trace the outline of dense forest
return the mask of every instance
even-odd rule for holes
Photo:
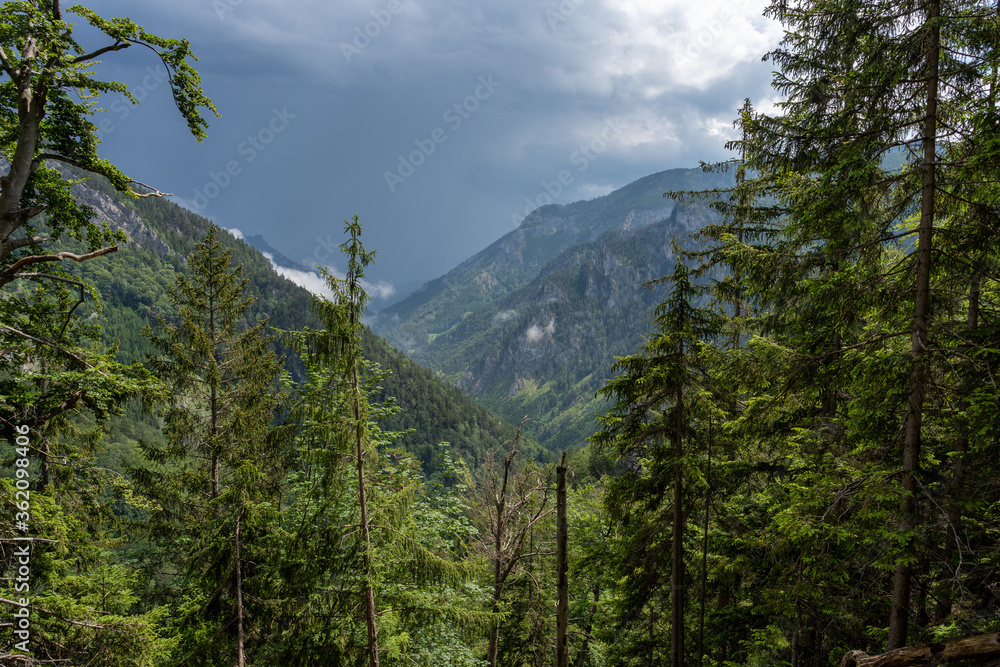
[[[0,140],[7,173],[0,180],[0,590],[0,665],[201,666],[729,666],[850,667],[996,664],[1000,657],[1000,387],[1000,287],[1000,108],[1000,10],[984,0],[775,0],[765,12],[786,30],[773,62],[776,111],[738,110],[732,160],[703,168],[733,174],[732,186],[663,194],[680,202],[710,200],[719,217],[689,238],[675,239],[673,271],[648,283],[659,304],[640,347],[620,359],[597,393],[602,409],[586,446],[550,453],[506,425],[379,341],[365,328],[364,274],[374,260],[357,214],[343,223],[344,276],[323,273],[331,296],[307,298],[270,274],[258,255],[207,221],[162,204],[162,193],[133,180],[98,155],[95,96],[129,92],[123,84],[97,78],[96,60],[135,44],[155,50],[167,68],[176,107],[199,140],[215,107],[203,91],[187,41],[160,38],[127,19],[107,20],[79,5],[64,11],[57,0],[20,0],[0,8]],[[126,231],[98,222],[73,181],[86,172],[98,193],[115,194],[158,235],[126,245]],[[74,40],[70,12],[107,38],[91,52]]]

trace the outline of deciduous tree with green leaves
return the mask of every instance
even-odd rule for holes
[[[70,184],[52,164],[61,162],[107,177],[117,190],[139,196],[160,196],[164,193],[146,188],[136,192],[131,186],[140,185],[98,154],[97,128],[91,120],[98,95],[122,94],[134,104],[138,102],[124,83],[96,78],[94,69],[102,55],[136,46],[152,50],[166,69],[174,101],[196,139],[202,140],[206,124],[202,110],[217,113],[213,104],[203,93],[187,40],[167,39],[148,33],[128,18],[105,19],[80,4],[63,11],[58,0],[21,0],[3,3],[0,13],[0,152],[9,167],[0,181],[0,286],[6,285],[31,266],[68,259],[83,261],[114,250],[122,235],[93,223],[90,209],[74,200],[69,191]],[[103,44],[84,48],[73,35],[74,25],[66,19],[70,13],[82,18],[108,40]],[[47,246],[64,234],[86,242],[89,250],[85,255],[45,250]]]

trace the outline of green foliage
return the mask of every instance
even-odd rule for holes
[[[270,660],[291,665],[328,664],[364,664],[375,640],[384,664],[477,664],[468,648],[460,642],[471,630],[489,623],[494,616],[477,609],[476,563],[458,561],[473,530],[464,517],[456,480],[456,468],[443,444],[434,479],[425,479],[416,461],[403,450],[389,447],[400,434],[384,431],[376,424],[396,411],[391,403],[375,403],[376,388],[384,382],[385,372],[361,358],[361,317],[366,299],[359,281],[371,257],[360,244],[361,229],[356,218],[344,226],[351,239],[342,246],[348,256],[348,271],[344,281],[326,274],[335,299],[316,298],[315,305],[324,329],[284,333],[305,363],[306,380],[292,389],[294,396],[290,419],[297,429],[295,467],[287,481],[290,495],[283,513],[283,530],[288,537],[278,586],[282,597],[279,626],[287,629],[266,650]],[[373,634],[365,623],[376,614]]]
[[[252,297],[245,296],[246,283],[239,267],[231,268],[230,252],[221,247],[214,225],[189,259],[190,276],[179,276],[170,296],[181,317],[174,323],[161,319],[156,331],[146,330],[152,344],[161,354],[147,362],[169,386],[170,398],[163,415],[164,448],[154,443],[140,444],[147,463],[129,470],[152,505],[144,529],[159,552],[154,563],[165,572],[185,573],[185,584],[169,594],[188,593],[186,603],[179,609],[179,655],[194,665],[228,661],[264,642],[263,623],[244,619],[265,618],[269,556],[276,555],[269,542],[282,492],[283,465],[282,432],[271,426],[280,404],[277,383],[282,361],[273,353],[263,320],[251,326],[245,319]]]
[[[98,56],[137,45],[154,50],[167,70],[175,103],[196,139],[204,138],[203,109],[216,113],[211,100],[203,94],[187,41],[161,38],[148,33],[127,18],[107,20],[79,4],[66,10],[87,20],[110,44],[88,51],[73,37],[73,24],[65,20],[58,2],[6,2],[0,10],[0,46],[4,55],[0,63],[0,152],[9,166],[0,200],[0,285],[7,284],[30,266],[63,259],[43,254],[43,244],[58,240],[64,234],[85,244],[90,252],[125,241],[124,233],[93,222],[93,209],[72,197],[72,180],[66,179],[53,163],[67,164],[107,178],[116,191],[133,196],[132,180],[107,160],[98,157],[97,126],[90,120],[99,96],[110,93],[125,95],[133,104],[138,103],[124,83],[99,79],[94,73]]]

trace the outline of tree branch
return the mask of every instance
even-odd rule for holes
[[[103,629],[107,626],[102,625],[72,620],[64,617],[50,610],[33,605],[28,605],[28,608],[50,615],[62,621],[70,624],[93,629]],[[0,603],[2,603],[18,607],[22,606],[16,601],[0,598]]]
[[[33,237],[27,237],[20,239],[10,239],[0,244],[0,248],[2,248],[3,256],[20,248],[32,245],[37,245],[52,240],[50,237],[35,236]]]
[[[26,208],[8,211],[2,214],[3,225],[0,234],[5,238],[9,239],[9,236],[26,222],[35,216],[47,209],[49,205],[37,205]],[[8,181],[4,181],[5,186]]]
[[[93,366],[80,357],[60,346],[50,341],[35,337],[8,326],[0,324],[0,329],[6,330],[14,334],[35,342],[52,348],[62,353],[88,368],[93,368]]]
[[[129,182],[151,190],[151,192],[145,193],[140,193],[132,191],[133,195],[139,198],[156,197],[173,196],[173,193],[165,193],[144,183],[134,180],[130,180]]]
[[[31,272],[33,273],[21,273],[14,276],[15,279],[38,278],[52,279],[76,286],[80,289],[80,297],[76,304],[68,311],[66,312],[67,318],[63,325],[59,335],[61,337],[70,323],[73,312],[81,305],[85,302],[85,291],[86,285],[82,282],[64,277],[51,274]]]
[[[35,264],[45,262],[61,261],[64,259],[70,259],[77,262],[81,262],[117,251],[119,249],[117,245],[100,249],[83,255],[79,255],[66,251],[48,255],[34,255],[20,259],[0,275],[0,286],[12,280],[21,268]]]
[[[17,80],[15,71],[8,59],[6,53],[2,47],[0,47],[0,66],[13,80]]]
[[[115,44],[99,49],[89,54],[79,56],[70,61],[71,64],[74,64],[90,60],[108,52],[121,50],[129,47],[132,43],[118,40]]]

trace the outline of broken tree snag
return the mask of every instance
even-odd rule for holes
[[[1000,657],[1000,632],[948,640],[917,648],[904,647],[876,656],[869,656],[861,651],[852,651],[846,654],[841,662],[840,667],[919,667],[945,664],[952,661],[976,658]]]

